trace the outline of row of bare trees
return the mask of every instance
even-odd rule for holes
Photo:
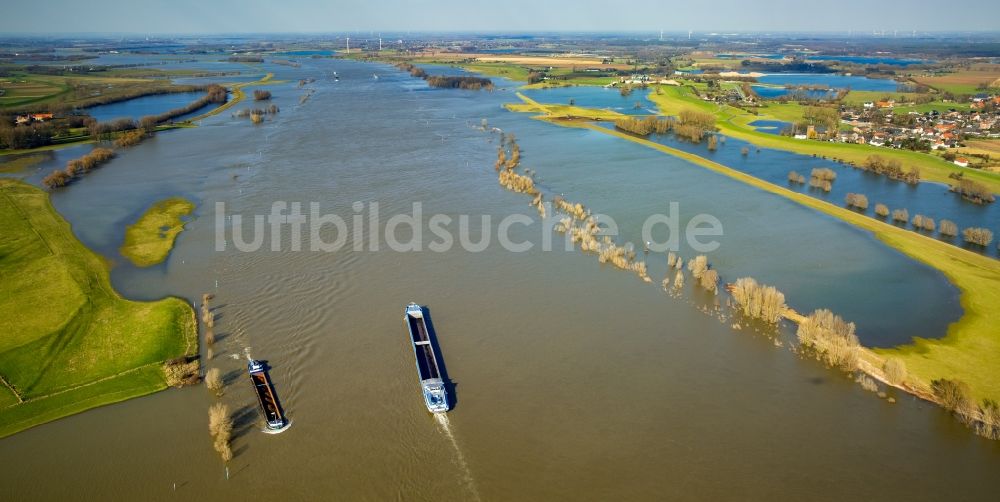
[[[67,164],[65,170],[55,170],[42,180],[45,185],[49,188],[58,188],[66,185],[76,178],[85,174],[105,163],[112,159],[115,155],[114,151],[110,149],[97,147],[87,154],[77,159],[70,160]]]
[[[971,180],[962,178],[956,185],[952,185],[950,190],[961,195],[966,200],[979,204],[985,204],[995,202],[995,196],[989,188],[981,183]]]
[[[620,130],[641,136],[647,136],[653,133],[660,134],[665,134],[672,128],[673,120],[650,116],[645,118],[631,117],[623,117],[615,120],[615,127]]]
[[[872,155],[867,158],[865,162],[855,167],[880,175],[886,176],[892,179],[912,184],[918,183],[921,177],[919,168],[914,166],[907,170],[904,170],[900,162],[894,159],[886,159],[878,155]]]

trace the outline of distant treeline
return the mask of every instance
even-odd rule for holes
[[[425,70],[406,62],[400,62],[395,67],[409,72],[411,76],[424,79],[431,87],[459,89],[477,90],[484,89],[491,90],[495,87],[490,79],[486,78],[467,76],[456,76],[428,75]]]
[[[38,53],[30,54],[5,52],[0,54],[0,59],[15,59],[25,61],[78,61],[95,58],[98,56],[87,54],[72,54]]]
[[[802,61],[795,61],[787,63],[779,62],[770,62],[743,60],[741,64],[742,69],[747,71],[770,72],[819,73],[833,73],[835,70],[824,64],[820,63],[809,63]]]
[[[147,65],[138,64],[102,65],[75,65],[71,66],[59,65],[41,65],[11,66],[6,68],[0,69],[0,76],[9,76],[14,72],[58,76],[66,75],[73,76],[77,76],[85,74],[98,73],[116,69],[139,67]]]
[[[253,63],[263,63],[264,59],[259,56],[230,56],[227,60],[230,62]]]

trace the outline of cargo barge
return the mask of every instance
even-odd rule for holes
[[[431,343],[422,307],[414,303],[410,303],[406,308],[404,318],[407,324],[414,353],[422,392],[427,409],[432,413],[443,413],[448,411],[449,407],[448,398],[439,367],[438,357]]]
[[[266,428],[265,432],[276,433],[286,430],[290,423],[285,417],[282,409],[278,401],[266,367],[261,361],[250,359],[248,363],[248,372],[259,403],[261,412],[265,420]]]

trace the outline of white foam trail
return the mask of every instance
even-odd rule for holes
[[[443,433],[448,439],[452,445],[456,455],[456,460],[463,473],[464,482],[475,500],[479,501],[481,498],[476,487],[473,477],[455,437],[452,432],[450,427],[450,423],[446,413],[433,413],[435,418]]]

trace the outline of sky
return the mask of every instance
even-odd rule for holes
[[[922,0],[842,0],[831,2],[800,0],[718,0],[706,1],[644,0],[468,0],[461,1],[405,0],[238,0],[115,0],[37,0],[28,2],[7,0],[0,10],[0,34],[33,33],[133,33],[140,34],[340,32],[353,31],[463,31],[626,31],[771,32],[790,31],[869,32],[876,30],[908,32],[916,31],[1000,31],[1000,1],[950,0],[946,2]]]

